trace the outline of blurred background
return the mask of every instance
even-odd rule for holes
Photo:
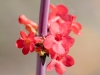
[[[40,4],[40,0],[0,0],[0,39],[0,75],[37,75],[35,74],[36,70],[36,53],[30,53],[26,56],[24,56],[21,52],[21,50],[15,47],[15,42],[19,37],[20,36],[19,34],[20,30],[24,30],[24,26],[20,25],[18,22],[18,18],[20,14],[24,14],[25,15],[30,19],[38,23],[39,8]],[[62,3],[69,8],[69,13],[70,13],[77,16],[77,21],[81,23],[83,27],[82,32],[82,36],[77,36],[72,33],[72,36],[75,37],[76,41],[74,45],[71,49],[69,54],[74,57],[75,61],[75,65],[71,67],[66,69],[66,73],[63,75],[100,75],[100,55],[99,57],[100,51],[100,12],[100,0],[51,0],[51,4],[52,3],[56,5],[60,3]],[[57,75],[54,70],[51,72],[46,72],[46,75]],[[47,61],[47,62],[48,63],[50,60]]]

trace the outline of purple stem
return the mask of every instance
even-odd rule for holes
[[[39,36],[46,36],[47,34],[47,30],[48,18],[49,8],[50,0],[41,0],[40,10],[39,21],[39,30],[38,34],[39,32]],[[37,56],[37,64],[36,75],[45,75],[45,63],[43,66],[41,60],[38,54]]]

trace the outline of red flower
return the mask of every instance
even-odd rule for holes
[[[51,55],[53,51],[56,53],[61,54],[63,54],[67,51],[65,50],[69,50],[69,48],[73,45],[74,41],[75,40],[71,37],[67,35],[69,34],[69,29],[68,25],[67,25],[64,23],[61,24],[61,25],[55,22],[51,23],[50,27],[49,31],[50,29],[50,34],[45,38],[44,43],[43,43],[45,48],[49,50],[49,51]]]
[[[23,54],[25,55],[29,53],[29,52],[33,52],[34,50],[35,43],[34,36],[33,32],[30,32],[27,36],[25,32],[21,31],[20,32],[21,38],[19,38],[16,42],[16,47],[19,48],[23,48],[22,51]]]
[[[50,11],[49,18],[49,23],[54,22],[58,22],[59,24],[67,22],[70,24],[70,31],[73,31],[75,34],[80,35],[81,34],[80,29],[81,31],[82,27],[79,23],[74,21],[76,17],[72,15],[68,14],[68,10],[64,5],[60,4],[56,6],[55,6],[51,4],[50,7],[51,13]],[[60,10],[60,11],[59,12],[59,10]]]
[[[51,59],[53,60],[48,64],[46,69],[48,70],[46,71],[51,71],[54,67],[56,71],[59,75],[61,75],[66,71],[66,67],[70,67],[70,66],[74,65],[74,60],[71,56],[67,55],[61,56],[62,55],[57,55],[55,59]]]

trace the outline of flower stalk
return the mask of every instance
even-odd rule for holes
[[[46,36],[47,34],[47,30],[48,18],[49,8],[50,0],[41,0],[40,6],[40,10],[39,21],[39,26],[38,35],[41,36]],[[37,53],[37,64],[36,75],[45,75],[45,63],[44,61],[44,65],[42,65],[41,59],[39,55]]]

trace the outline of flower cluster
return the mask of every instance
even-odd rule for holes
[[[50,56],[51,60],[52,59],[50,63],[46,66],[47,71],[52,71],[50,70],[55,69],[58,74],[61,75],[66,71],[66,67],[70,67],[70,66],[74,65],[74,59],[67,53],[69,53],[69,49],[71,48],[75,41],[75,39],[69,35],[70,33],[71,32],[72,32],[77,35],[81,35],[80,29],[81,31],[82,27],[78,22],[75,22],[76,17],[68,13],[68,10],[64,5],[60,4],[56,6],[55,6],[51,4],[50,5],[50,11],[48,19],[48,32],[47,36],[38,36],[38,32],[37,34],[38,29],[38,25],[34,22],[33,22],[25,17],[24,15],[20,15],[18,21],[19,19],[19,23],[24,25],[27,31],[28,31],[28,36],[24,31],[20,31],[20,33],[21,37],[16,41],[16,47],[18,48],[22,48],[22,53],[25,55],[27,55],[30,51],[31,53],[35,51],[37,53],[38,53],[41,58],[43,65],[45,62],[45,60],[46,56]]]

